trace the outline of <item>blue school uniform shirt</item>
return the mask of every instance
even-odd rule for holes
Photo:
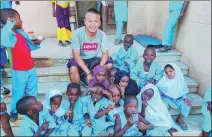
[[[169,4],[169,11],[178,10],[182,10],[184,5],[184,1],[182,0],[178,1],[170,1]]]
[[[26,115],[20,125],[20,129],[19,130],[20,136],[33,136],[39,129],[44,122],[49,121],[49,125],[48,129],[55,128],[56,126],[56,124],[53,118],[49,113],[47,109],[43,108],[44,109],[40,112],[39,113],[39,125],[38,125],[32,120],[27,116]],[[47,130],[41,132],[41,135],[44,135],[47,131]]]
[[[141,61],[139,59],[136,65],[132,70],[130,73],[130,75],[131,79],[135,80],[137,84],[139,87],[143,87],[145,84],[147,82],[153,78],[157,81],[161,79],[163,75],[163,71],[161,67],[157,62],[153,61],[150,67],[149,72],[144,72],[144,61]]]
[[[136,124],[133,124],[124,134],[123,136],[142,136],[143,134],[138,130],[140,129],[138,129]],[[123,129],[127,122],[126,116],[125,116],[124,112],[120,112],[119,114],[121,123],[121,129]],[[138,114],[137,114],[133,117],[134,121],[139,121]]]
[[[72,49],[75,50],[80,50],[80,55],[82,58],[83,59],[90,59],[96,57],[97,57],[98,54],[102,54],[99,52],[103,51],[104,52],[108,50],[108,42],[106,34],[102,30],[98,29],[97,32],[96,37],[92,39],[89,38],[86,33],[86,28],[84,27],[82,27],[77,29],[73,32],[72,43]]]
[[[83,97],[81,99],[83,103],[84,107],[85,105],[87,109],[87,113],[89,114],[91,123],[92,123],[92,135],[97,135],[103,131],[107,129],[107,127],[108,127],[114,124],[112,123],[114,122],[106,122],[106,115],[104,115],[101,117],[97,119],[94,118],[95,114],[100,110],[106,109],[112,102],[109,100],[103,97],[100,101],[96,102],[95,106],[94,107],[94,102],[92,100],[91,95]]]

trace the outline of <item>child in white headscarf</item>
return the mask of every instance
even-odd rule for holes
[[[205,92],[203,105],[202,106],[202,111],[201,111],[204,116],[204,119],[202,127],[203,130],[202,135],[205,136],[212,136],[212,125],[211,127],[212,114],[211,110],[212,106],[212,95],[211,88],[212,87],[208,88],[206,92]]]
[[[65,119],[64,117],[66,112],[64,108],[63,108],[61,104],[62,104],[62,95],[61,91],[60,91],[56,89],[50,89],[46,94],[45,98],[43,102],[43,106],[48,109],[50,114],[54,119],[57,126],[56,127],[54,131],[53,135],[60,136],[67,136],[67,132],[68,130],[69,124]]]
[[[188,88],[185,81],[182,73],[180,69],[176,64],[172,63],[168,64],[164,67],[165,75],[159,81],[156,86],[159,88],[161,95],[162,99],[166,105],[176,109],[180,109],[180,113],[176,120],[177,124],[185,131],[189,129],[188,128],[186,124],[184,122],[184,118],[187,117],[191,108],[191,103],[187,98]]]
[[[175,128],[175,124],[172,118],[162,100],[160,96],[160,94],[157,87],[155,85],[151,84],[147,84],[142,88],[140,93],[137,95],[138,103],[138,112],[150,123],[154,125],[154,129],[147,130],[146,134],[149,136],[149,135],[154,136],[168,136],[174,132],[177,132],[177,130],[173,128]]]

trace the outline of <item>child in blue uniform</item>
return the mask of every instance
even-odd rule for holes
[[[162,39],[162,43],[163,47],[159,49],[159,52],[164,52],[173,48],[171,48],[172,44],[173,44],[175,31],[178,20],[182,18],[184,15],[184,14],[188,1],[184,1],[180,0],[182,1],[170,1],[169,4],[169,17],[166,22],[164,28]]]
[[[43,106],[39,101],[38,102],[34,96],[25,96],[17,102],[16,109],[17,107],[17,112],[22,115],[26,115],[25,116],[22,122],[21,121],[19,132],[20,132],[19,136],[50,136],[53,132],[56,126],[55,122],[53,118],[49,113],[47,109],[43,108]]]
[[[104,97],[103,96],[102,90],[104,90],[105,89],[103,85],[99,84],[95,84],[94,87],[96,87],[96,90],[91,92],[91,95],[87,96],[81,98],[82,103],[83,101],[83,106],[87,108],[87,112],[84,117],[86,121],[90,121],[91,123],[92,131],[91,135],[94,136],[106,136],[112,133],[109,131],[107,131],[107,128],[112,125],[113,125],[113,122],[106,122],[106,114],[108,114],[112,109],[112,102]]]
[[[212,128],[211,124],[212,118],[212,110],[211,112],[212,108],[211,110],[212,106],[212,97],[211,86],[210,89],[209,87],[205,93],[204,100],[202,107],[202,111],[201,111],[204,116],[204,122],[203,120],[202,130],[203,128],[202,134],[204,137],[209,136],[211,137],[212,135]]]
[[[132,70],[130,74],[130,77],[134,80],[135,80],[138,86],[139,87],[141,88],[148,83],[151,83],[155,85],[162,77],[163,75],[163,71],[158,63],[153,60],[156,58],[156,53],[155,49],[151,47],[147,47],[144,51],[143,55],[144,61],[141,61],[139,60],[136,65]]]
[[[134,96],[127,96],[124,101],[124,111],[121,112],[117,114],[115,121],[115,129],[114,136],[141,136],[143,135],[141,131],[140,133],[138,126],[137,125],[140,121],[138,113],[138,101],[136,97]]]
[[[114,68],[114,67],[109,71],[108,75],[108,79],[110,83],[110,84],[114,84],[115,77],[116,73],[120,70],[118,68]]]
[[[160,90],[162,99],[167,106],[168,107],[170,106],[176,109],[180,109],[180,113],[181,112],[176,120],[177,124],[185,131],[189,129],[188,128],[186,124],[184,122],[184,118],[187,117],[191,108],[191,103],[187,98],[188,88],[183,75],[180,69],[177,65],[173,63],[170,63],[166,65],[164,69],[165,73],[165,76],[162,77],[156,85],[159,89]]]
[[[124,39],[123,46],[124,47],[120,47],[119,51],[117,53],[116,57],[114,61],[114,67],[116,67],[129,73],[133,67],[134,67],[137,62],[138,58],[138,54],[135,47],[133,45],[133,39],[134,39],[132,35],[131,34],[127,34]]]

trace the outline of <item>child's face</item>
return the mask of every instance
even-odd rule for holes
[[[141,96],[141,100],[144,102],[146,102],[151,99],[154,94],[154,91],[152,89],[148,89],[144,91]]]
[[[55,96],[57,97],[53,97],[53,100],[52,98],[50,102],[51,110],[54,114],[60,106],[61,105],[62,97],[63,96]]]
[[[155,59],[156,55],[155,51],[151,50],[152,49],[148,49],[144,51],[143,57],[146,63],[151,64],[152,64],[153,60]]]
[[[129,47],[133,44],[133,37],[125,36],[124,41],[123,40],[125,50],[127,51]]]
[[[119,104],[119,103],[121,96],[120,91],[116,89],[115,88],[112,92],[112,97],[113,101],[115,104]]]
[[[99,15],[92,13],[86,13],[85,20],[84,21],[86,28],[87,31],[91,33],[93,33],[97,32],[97,31],[99,28],[101,22],[100,17]]]
[[[38,113],[43,110],[43,106],[40,101],[37,101],[35,97],[32,102],[33,102],[29,108],[31,108],[29,109],[33,111],[31,112]]]
[[[175,70],[171,68],[167,67],[165,70],[166,75],[169,79],[173,79],[175,76]]]
[[[22,21],[19,14],[18,13],[15,17],[16,22],[15,27],[16,28],[21,29],[22,27]]]
[[[78,89],[74,88],[69,88],[68,93],[67,91],[67,95],[69,99],[69,101],[76,101],[78,98],[80,94],[80,90],[79,92]]]
[[[138,112],[138,104],[137,100],[133,100],[131,101],[127,104],[124,106],[124,110],[127,115],[130,116],[133,114],[137,114]]]
[[[128,76],[124,76],[123,78],[122,76],[121,82],[120,80],[119,86],[125,89],[128,85],[129,81],[129,77]]]
[[[117,72],[118,71],[114,69],[110,71],[109,74],[109,80],[112,85],[114,83],[115,75]]]
[[[98,88],[96,92],[91,92],[91,97],[93,102],[97,102],[101,100],[103,96],[102,92],[103,88],[99,87]]]
[[[100,82],[100,83],[104,81],[106,77],[106,74],[104,72],[99,72],[96,76],[96,80],[97,78],[98,82]]]

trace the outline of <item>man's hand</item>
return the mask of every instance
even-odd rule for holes
[[[179,14],[179,19],[182,19],[183,15],[184,17],[184,12],[181,12],[180,16]]]
[[[49,125],[49,123],[51,122],[47,121],[43,123],[40,128],[41,128],[42,131],[44,131],[48,129]]]

